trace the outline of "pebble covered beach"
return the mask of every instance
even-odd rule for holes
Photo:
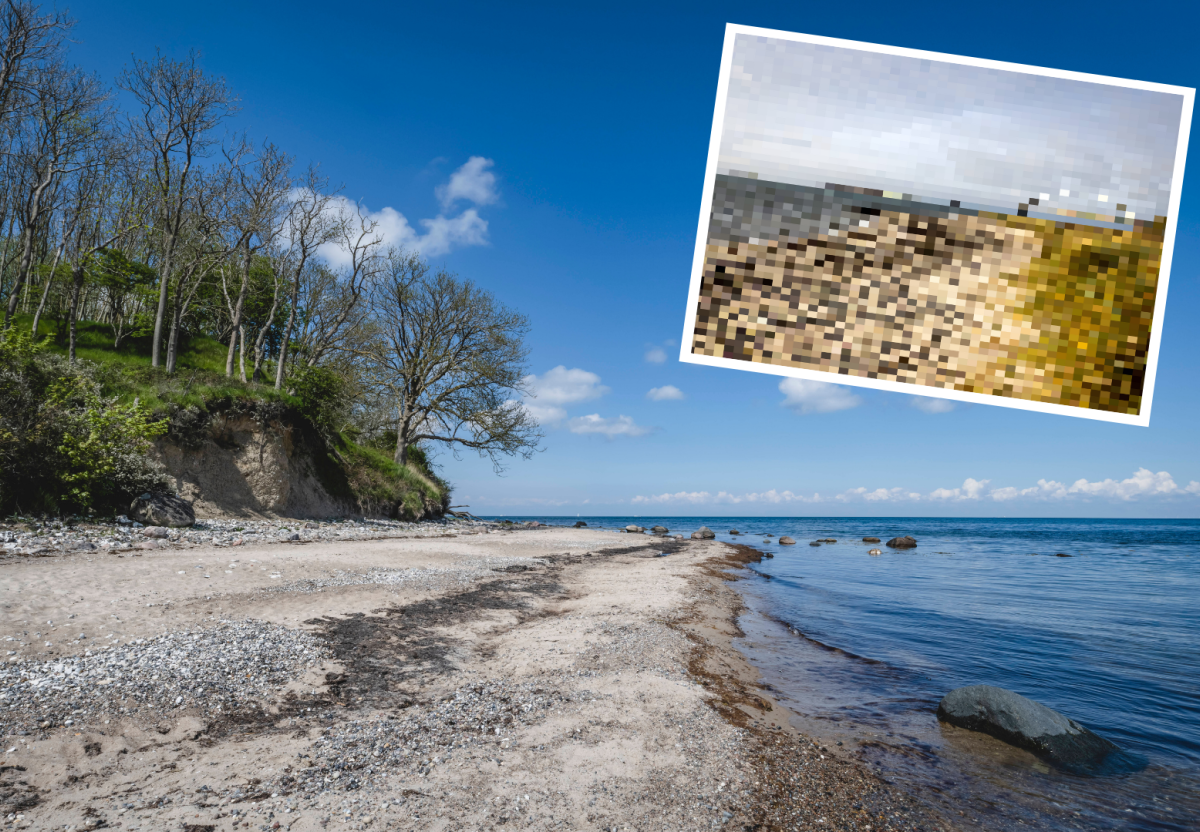
[[[6,602],[0,630],[8,654],[0,670],[0,798],[4,828],[74,830],[106,828],[210,830],[427,829],[950,829],[835,748],[824,748],[792,729],[731,642],[737,635],[736,571],[754,551],[717,542],[592,529],[516,528],[470,521],[417,524],[204,521],[204,528],[170,532],[156,550],[138,549],[140,530],[131,526],[12,529],[0,567]]]

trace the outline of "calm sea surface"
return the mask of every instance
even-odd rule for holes
[[[1064,520],[849,518],[696,518],[642,517],[526,517],[559,526],[583,518],[591,527],[663,526],[686,534],[705,524],[723,540],[745,543],[775,556],[753,566],[749,580],[737,584],[748,601],[740,647],[750,656],[780,700],[795,712],[795,725],[863,759],[885,778],[923,798],[968,829],[1200,830],[1200,520]],[[938,724],[935,705],[947,691],[968,684],[989,684],[1011,689],[1054,708],[1118,744],[1126,751],[1121,772],[1091,778],[1060,773],[1031,756],[984,736]],[[886,539],[908,533],[919,539],[916,550],[898,550],[860,542],[865,535]],[[781,547],[774,540],[790,534],[799,545]],[[809,546],[819,538],[837,538],[837,543]]]

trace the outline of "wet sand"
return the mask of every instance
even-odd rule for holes
[[[326,829],[950,829],[838,748],[823,748],[795,730],[734,644],[742,602],[734,587],[739,565],[759,556],[752,550],[713,541],[674,541],[595,530],[546,529],[477,533],[440,537],[144,551],[139,557],[97,551],[8,560],[0,565],[0,637],[5,645],[0,790],[5,828],[161,830]],[[190,676],[195,667],[230,668]]]

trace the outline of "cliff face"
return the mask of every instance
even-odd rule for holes
[[[173,490],[193,503],[197,518],[257,518],[264,517],[319,518],[372,515],[414,520],[441,516],[441,505],[427,497],[390,504],[359,499],[351,482],[358,479],[353,465],[331,454],[317,435],[293,414],[281,413],[270,416],[226,411],[211,413],[200,427],[184,431],[174,429],[155,443],[154,455],[164,467]]]

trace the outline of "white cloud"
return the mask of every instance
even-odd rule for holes
[[[955,403],[949,400],[940,398],[925,396],[911,396],[911,405],[916,408],[926,413],[935,414],[949,412],[955,408]]]
[[[908,489],[899,487],[889,488],[879,488],[871,490],[861,486],[841,493],[834,498],[844,503],[860,499],[870,502],[881,502],[885,501],[896,502],[921,500],[921,495]]]
[[[1108,479],[1097,482],[1090,482],[1085,479],[1078,479],[1067,491],[1091,496],[1101,496],[1115,499],[1128,500],[1141,496],[1159,496],[1183,493],[1187,493],[1187,489],[1179,489],[1170,474],[1164,471],[1156,473],[1140,467],[1131,478],[1119,481]]]
[[[568,369],[562,364],[539,376],[531,374],[523,379],[530,391],[521,404],[539,423],[545,425],[554,425],[563,421],[568,415],[563,405],[572,404],[597,398],[609,392],[609,388],[600,384],[600,378],[597,374],[577,368]]]
[[[601,379],[597,374],[577,368],[568,369],[562,364],[539,376],[535,375],[526,376],[524,380],[541,403],[562,405],[595,399],[609,392],[609,388],[600,384]]]
[[[456,247],[486,245],[488,224],[474,209],[469,209],[454,217],[439,216],[418,221],[425,233],[419,233],[402,213],[388,206],[376,212],[363,208],[365,220],[375,223],[375,233],[381,238],[383,247],[401,247],[430,256],[441,255]],[[318,254],[335,269],[350,265],[350,254],[340,242],[331,242],[319,248]],[[336,197],[331,201],[330,210],[346,216],[354,216],[361,206],[346,197]]]
[[[494,163],[482,157],[472,157],[468,162],[452,174],[448,183],[437,188],[436,192],[443,206],[443,212],[433,218],[418,220],[416,229],[404,214],[389,206],[374,212],[344,196],[337,196],[330,200],[329,211],[339,217],[353,217],[361,211],[367,220],[374,223],[376,233],[382,240],[384,247],[400,247],[429,256],[438,256],[458,247],[488,245],[488,221],[480,216],[476,208],[469,208],[454,216],[445,215],[458,199],[467,199],[479,206],[497,201],[494,187],[495,175],[485,170]],[[319,255],[333,267],[345,267],[351,262],[349,252],[336,242],[320,247]]]
[[[972,478],[967,478],[961,487],[952,489],[939,488],[930,493],[929,498],[935,500],[952,500],[956,501],[967,500],[978,500],[982,496],[984,488],[991,480],[976,480]]]
[[[988,495],[994,500],[1002,502],[1022,498],[1045,499],[1061,499],[1067,496],[1069,492],[1065,485],[1057,481],[1047,480],[1043,478],[1038,481],[1037,485],[1022,489],[1018,489],[1014,487],[1006,487],[995,489]]]
[[[662,364],[668,359],[666,353],[661,347],[655,346],[650,348],[645,352],[644,357],[646,362]]]
[[[686,398],[685,394],[677,388],[671,385],[667,385],[660,387],[652,388],[645,396],[652,401],[661,401],[682,400]]]
[[[649,433],[654,429],[635,424],[632,418],[624,415],[620,415],[614,418],[605,418],[596,413],[572,419],[568,424],[570,431],[577,434],[599,434],[611,439],[620,436],[638,437]]]
[[[454,172],[447,183],[437,188],[436,193],[444,210],[449,210],[457,200],[466,200],[478,205],[492,204],[499,199],[495,188],[496,176],[489,170],[494,164],[493,160],[479,156],[471,156],[468,161]]]
[[[1069,486],[1057,481],[1040,479],[1036,485],[1027,488],[1005,487],[988,490],[989,480],[966,479],[959,488],[939,488],[927,495],[902,487],[870,489],[866,487],[851,488],[838,494],[832,499],[842,503],[861,502],[913,502],[925,499],[944,501],[972,501],[987,497],[999,502],[1021,499],[1042,500],[1057,500],[1099,498],[1128,501],[1140,498],[1160,498],[1200,496],[1200,481],[1190,481],[1186,487],[1179,487],[1168,472],[1155,473],[1141,467],[1129,478],[1119,481],[1107,479],[1095,483],[1082,478]],[[818,492],[809,498],[791,491],[771,491],[734,494],[729,492],[687,491],[635,497],[631,502],[635,504],[688,504],[695,505],[761,503],[816,503],[825,502]]]
[[[630,503],[653,505],[671,503],[684,503],[694,505],[759,503],[776,504],[797,502],[802,503],[817,503],[823,501],[818,492],[811,497],[799,495],[787,490],[781,492],[773,489],[763,492],[751,492],[738,495],[723,491],[714,494],[707,491],[666,493],[647,496],[640,495],[633,498]]]
[[[802,414],[834,412],[855,407],[861,403],[862,399],[843,386],[824,382],[793,378],[784,378],[777,387],[786,397],[781,404]]]
[[[1155,473],[1145,468],[1138,468],[1131,477],[1120,481],[1109,479],[1093,482],[1083,478],[1077,480],[1069,486],[1057,481],[1040,479],[1036,486],[1021,489],[1008,487],[993,490],[990,495],[995,501],[1008,501],[1016,499],[1061,500],[1076,497],[1099,497],[1114,500],[1129,501],[1139,498],[1167,497],[1200,494],[1200,482],[1192,481],[1185,487],[1178,486],[1168,472],[1162,471]]]
[[[562,422],[567,416],[566,410],[561,407],[550,405],[541,405],[535,401],[526,399],[520,403],[540,425],[553,426]]]

